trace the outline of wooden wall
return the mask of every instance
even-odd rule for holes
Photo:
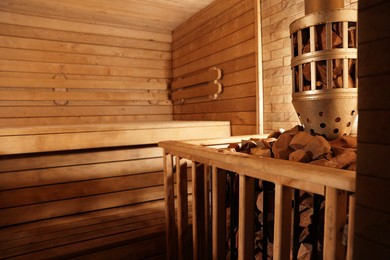
[[[85,123],[108,122],[120,122],[160,120],[172,120],[172,107],[167,96],[167,82],[171,76],[171,32],[154,32],[110,25],[101,25],[70,20],[40,16],[39,9],[28,8],[28,2],[23,6],[13,5],[0,0],[0,126]],[[54,92],[55,87],[58,91]]]
[[[180,77],[185,77],[209,70],[213,65],[223,70],[223,76],[221,82],[224,90],[217,100],[210,101],[207,97],[187,100],[182,104],[174,104],[174,119],[185,120],[228,120],[232,123],[232,135],[252,134],[256,133],[256,109],[257,105],[256,94],[257,85],[256,80],[257,71],[256,66],[256,53],[257,49],[256,32],[256,15],[255,0],[217,0],[173,31],[173,81]]]
[[[359,0],[359,48],[358,52],[359,58],[359,85],[358,90],[359,98],[358,102],[359,112],[358,137],[358,162],[357,166],[356,211],[354,259],[389,259],[390,255],[390,194],[389,190],[390,184],[389,164],[390,152],[390,107],[389,103],[390,97],[390,71],[388,47],[390,43],[390,33],[388,26],[390,19],[390,2],[386,0],[373,1]]]

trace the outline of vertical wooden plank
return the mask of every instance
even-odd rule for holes
[[[255,34],[257,46],[256,51],[256,67],[257,71],[256,76],[256,82],[257,86],[256,91],[256,128],[258,134],[264,134],[264,105],[263,84],[263,80],[262,45],[261,21],[261,8],[259,0],[253,0],[255,8],[255,15],[256,19],[255,22],[256,34]]]
[[[346,192],[335,189],[336,188],[326,187],[325,194],[325,212],[324,235],[323,260],[345,259],[345,252],[344,247],[342,244],[343,228],[345,223],[346,217]]]
[[[311,71],[311,90],[316,90],[316,65],[314,61],[312,61],[311,63],[310,61]],[[310,28],[310,51],[313,52],[315,51],[315,36],[316,38],[315,32],[315,28],[316,27],[312,26]]]
[[[188,200],[187,195],[188,197],[187,184],[187,163],[185,162],[181,163],[181,158],[178,156],[176,156],[176,174],[177,196],[177,207],[178,229],[178,259],[185,259],[186,247],[187,242],[188,218]]]
[[[331,59],[327,60],[326,59],[327,77],[327,89],[332,89],[333,75],[333,60]],[[326,26],[326,50],[331,50],[332,48],[332,23],[327,23]]]
[[[204,194],[204,229],[205,239],[203,240],[204,244],[205,252],[205,260],[210,259],[211,255],[211,230],[212,232],[211,226],[210,205],[210,166],[205,164],[204,167],[204,190],[203,188]]]
[[[290,252],[291,230],[291,218],[292,204],[291,200],[292,196],[292,188],[288,187],[277,184],[275,184],[275,208],[274,231],[274,235],[273,256],[275,260],[282,259],[290,259]]]
[[[240,260],[253,259],[254,257],[253,247],[254,235],[254,218],[253,214],[254,210],[254,179],[241,174],[239,177],[239,213],[238,236],[238,259]]]
[[[225,203],[226,187],[226,171],[218,169],[214,165],[212,168],[212,259],[216,260],[220,259],[224,259],[226,255],[226,243],[225,245],[226,237],[226,207]]]
[[[193,191],[192,189],[193,195],[192,207],[193,213],[192,211],[193,235],[193,259],[196,260],[205,258],[204,241],[205,237],[204,230],[204,190],[203,192],[204,186],[204,166],[196,163],[193,160],[192,165],[192,183]]]
[[[175,217],[174,194],[174,190],[173,167],[173,158],[171,154],[167,154],[164,148],[164,155],[163,159],[164,165],[164,181],[165,203],[165,209],[166,231],[166,253],[167,259],[175,259]]]
[[[199,259],[198,252],[198,247],[199,243],[198,239],[198,225],[197,198],[198,193],[197,189],[197,185],[198,181],[197,182],[196,166],[196,162],[192,161],[191,169],[192,181],[192,194],[193,198],[192,205],[192,231],[193,229],[192,236],[193,255],[193,259],[195,260]]]
[[[347,250],[346,259],[349,260],[353,260],[353,247],[354,243],[355,217],[355,207],[356,203],[355,194],[353,194],[349,196],[349,205],[348,224],[348,231]]]

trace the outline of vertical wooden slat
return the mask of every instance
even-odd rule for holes
[[[178,156],[176,156],[176,174],[177,196],[177,207],[178,229],[178,259],[185,259],[186,247],[187,242],[188,220],[188,200],[187,195],[188,197],[187,180],[187,163],[185,162],[181,163],[181,158]]]
[[[333,60],[331,59],[327,60],[326,61],[326,65],[327,71],[326,69],[327,75],[327,89],[332,89],[333,75]],[[326,26],[326,50],[331,50],[332,48],[332,23],[327,23]]]
[[[226,246],[225,242],[226,238],[226,207],[225,203],[226,179],[226,171],[218,169],[213,165],[212,172],[212,258],[215,260],[224,259],[226,255]]]
[[[205,241],[204,226],[204,166],[196,163],[193,160],[192,165],[192,183],[193,191],[192,189],[193,195],[192,207],[193,213],[192,211],[193,227],[193,259],[196,260],[205,258],[204,239]]]
[[[293,227],[293,240],[292,247],[293,245],[292,254],[292,260],[296,260],[298,255],[299,247],[300,227],[299,228],[300,218],[299,206],[300,190],[298,189],[294,189],[294,200]]]
[[[316,64],[313,60],[311,63],[310,61],[311,71],[311,90],[316,90],[316,68],[315,66]],[[315,51],[315,39],[316,35],[315,32],[315,28],[316,27],[312,26],[310,28],[310,51],[313,52]]]
[[[198,226],[197,199],[197,194],[198,196],[197,186],[198,180],[197,182],[196,166],[196,162],[192,161],[191,172],[192,178],[192,194],[193,198],[192,205],[192,228],[193,230],[192,235],[193,255],[193,259],[195,260],[199,259],[198,254],[198,247],[199,243],[198,236]]]
[[[255,35],[257,44],[256,55],[256,66],[257,70],[256,77],[256,86],[257,84],[256,93],[256,129],[260,135],[264,133],[264,98],[263,91],[264,93],[263,86],[263,72],[262,43],[261,9],[259,0],[251,0],[254,1],[256,22],[255,20],[256,34]]]
[[[345,259],[345,252],[344,247],[342,244],[343,228],[345,223],[346,217],[346,192],[338,190],[334,188],[326,187],[325,194],[325,212],[324,235],[323,260]]]
[[[355,204],[356,206],[355,194],[349,196],[349,205],[348,224],[348,233],[347,248],[347,252],[346,259],[348,260],[352,260],[353,258],[353,247],[354,243],[355,217]]]
[[[212,232],[211,226],[210,205],[210,166],[205,164],[204,167],[204,190],[203,188],[204,194],[204,229],[205,239],[203,240],[205,251],[205,260],[210,259],[211,255],[211,230]]]
[[[253,247],[254,235],[254,179],[240,174],[239,179],[239,213],[238,236],[238,260],[251,259],[255,258],[254,257]]]
[[[292,196],[292,192],[291,188],[277,184],[275,184],[275,204],[274,235],[273,256],[275,260],[282,259],[289,259],[290,257],[291,226],[291,216],[292,204],[291,200]]]
[[[173,158],[171,154],[167,154],[164,149],[164,155],[163,159],[164,163],[164,182],[165,200],[165,204],[166,236],[166,253],[167,259],[175,259],[175,217],[174,194],[174,190],[173,167]]]

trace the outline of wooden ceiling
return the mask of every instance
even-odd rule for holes
[[[94,24],[110,25],[124,27],[135,28],[149,31],[164,32],[170,32],[187,20],[193,15],[215,0],[62,0],[58,1],[46,0],[0,0],[0,10],[4,11],[61,19]]]

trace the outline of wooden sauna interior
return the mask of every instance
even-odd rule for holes
[[[216,138],[263,133],[279,127],[289,128],[299,122],[291,107],[288,24],[302,15],[303,0],[67,0],[58,1],[37,0],[0,0],[0,259],[69,259],[165,259],[165,230],[163,164],[162,150],[156,146],[159,141]],[[389,204],[384,202],[389,196],[389,170],[384,161],[389,158],[389,68],[387,47],[390,40],[389,31],[384,25],[389,23],[390,3],[384,0],[373,1],[359,0],[359,55],[365,59],[359,65],[359,148],[357,177],[356,259],[367,259],[370,251],[375,252],[370,259],[385,259],[389,254]]]

